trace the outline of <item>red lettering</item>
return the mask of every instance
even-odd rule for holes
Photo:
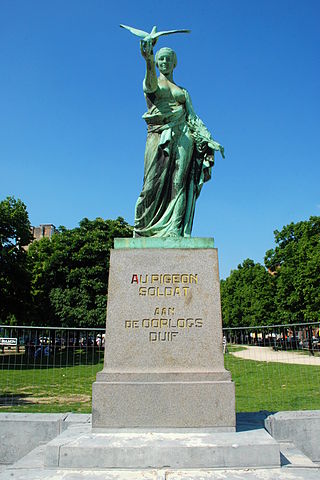
[[[131,284],[134,283],[138,284],[139,283],[138,279],[138,275],[137,274],[133,274],[132,277]]]

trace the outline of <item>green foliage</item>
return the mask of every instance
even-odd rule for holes
[[[27,306],[29,302],[29,277],[26,259],[26,253],[23,247],[28,244],[33,239],[30,228],[30,224],[26,207],[22,201],[13,197],[8,197],[0,203],[0,321],[4,323],[13,324],[20,322],[25,314]]]
[[[273,249],[267,252],[265,258],[265,263],[267,267],[274,275],[277,283],[276,298],[279,319],[283,322],[288,322],[311,321],[320,319],[320,217],[310,217],[309,221],[302,221],[295,224],[292,223],[286,226],[280,231],[275,231],[275,239],[277,246]]]
[[[23,246],[27,245],[32,239],[32,235],[30,229],[31,226],[29,220],[25,204],[19,199],[17,200],[13,197],[7,197],[6,199],[0,202],[0,239],[1,247],[7,249],[8,252],[10,248],[15,255],[21,250]]]
[[[50,239],[44,238],[31,244],[27,253],[23,247],[29,244],[32,238],[27,210],[23,202],[11,196],[0,202],[0,322],[6,324],[28,324],[73,327],[104,326],[110,250],[115,237],[132,237],[132,228],[120,217],[116,220],[104,220],[100,218],[93,220],[83,219],[77,228],[70,230],[63,227]],[[249,326],[261,324],[284,323],[318,320],[320,316],[320,217],[312,217],[307,221],[292,223],[275,232],[276,247],[266,252],[265,267],[248,259],[238,266],[221,285],[223,322],[225,326]]]
[[[233,270],[227,279],[221,281],[221,293],[222,313],[224,326],[253,326],[259,324],[272,324],[274,321],[274,314],[275,310],[274,299],[275,285],[272,277],[263,266],[250,259],[246,259],[243,263],[239,265],[237,270]]]
[[[34,310],[33,322],[42,325],[53,325],[67,327],[76,327],[105,326],[106,300],[110,251],[115,237],[125,237],[132,236],[132,228],[121,218],[114,220],[105,220],[98,218],[92,221],[85,218],[80,223],[79,227],[71,230],[60,227],[59,232],[52,236],[51,240],[45,239],[35,242],[30,246],[28,254],[32,275],[32,285],[31,292],[33,300]]]
[[[280,231],[275,231],[275,237],[276,247],[266,252],[265,261],[266,268],[247,259],[233,271],[227,279],[221,281],[222,307],[224,326],[249,326],[274,323],[294,323],[319,320],[320,316],[320,217],[310,217],[309,220],[287,225]]]

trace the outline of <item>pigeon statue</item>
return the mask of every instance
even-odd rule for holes
[[[168,35],[178,33],[190,33],[191,31],[192,30],[185,29],[175,30],[163,31],[157,32],[157,28],[155,25],[152,29],[150,33],[141,30],[128,26],[121,24],[119,26],[128,30],[133,34],[137,36],[141,39],[141,42],[146,44],[151,42],[153,47],[154,46],[160,36]]]

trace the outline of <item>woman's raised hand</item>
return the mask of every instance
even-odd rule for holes
[[[152,40],[146,40],[148,41],[141,40],[140,43],[140,48],[142,56],[146,59],[146,60],[151,58],[152,56],[153,58],[153,44]]]

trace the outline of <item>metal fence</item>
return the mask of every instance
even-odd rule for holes
[[[236,403],[238,411],[253,411],[266,410],[271,411],[320,409],[320,355],[319,322],[313,323],[248,327],[238,328],[224,328],[225,367],[232,372],[232,377],[236,386]]]
[[[104,329],[87,329],[43,327],[13,327],[0,325],[0,411],[57,412],[91,412],[91,389],[97,372],[103,368],[104,348]],[[236,401],[237,411],[320,409],[320,352],[319,323],[307,323],[303,324],[223,328],[225,360],[225,367],[231,371],[236,387]]]
[[[62,412],[67,411],[74,411],[89,412],[91,408],[91,387],[98,371],[102,369],[104,354],[104,329],[89,329],[42,327],[10,327],[0,325],[0,411]]]
[[[252,346],[258,346],[271,347],[275,350],[292,351],[308,351],[312,355],[320,351],[320,347],[319,328],[320,322],[311,322],[307,323],[300,323],[281,325],[242,327],[236,327],[224,328],[223,332],[226,339],[227,343]]]

